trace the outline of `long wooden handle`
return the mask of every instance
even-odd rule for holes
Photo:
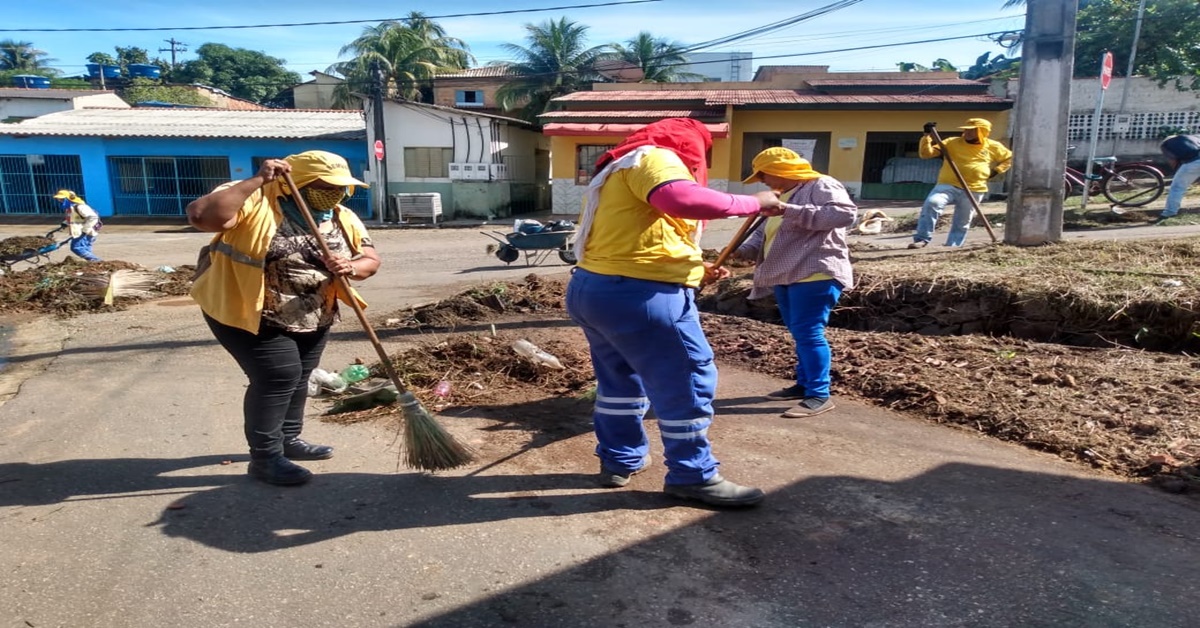
[[[734,237],[720,253],[710,269],[714,272],[722,266],[732,254],[738,248],[746,241],[757,227],[766,217],[761,214],[754,214],[745,221],[736,233]],[[702,281],[701,288],[707,285]]]
[[[395,370],[389,357],[368,320],[362,307],[352,296],[351,286],[344,275],[335,275],[334,279],[348,296],[348,300],[379,358],[383,369],[400,394],[404,394],[406,389]],[[289,173],[284,173],[283,176],[306,224],[316,240],[326,258],[333,258],[333,254],[310,213],[309,207]]]
[[[943,157],[950,166],[952,170],[966,194],[972,206],[983,223],[993,243],[997,243],[998,239],[990,223],[981,208],[973,193],[969,188],[961,172],[951,157],[935,128],[930,130],[933,142],[942,150]]]

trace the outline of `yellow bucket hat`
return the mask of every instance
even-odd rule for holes
[[[812,168],[810,162],[791,150],[783,147],[773,147],[762,151],[756,155],[752,162],[752,174],[743,180],[743,184],[750,184],[760,180],[760,175],[764,173],[796,181],[803,181],[816,179],[824,175]]]
[[[60,189],[54,194],[53,198],[57,200],[68,199],[74,199],[76,194],[72,191],[67,189]]]
[[[297,186],[301,188],[317,180],[337,186],[351,188],[350,194],[353,194],[353,188],[358,186],[369,188],[368,184],[353,177],[345,159],[338,155],[327,151],[313,150],[289,156],[284,158],[292,167],[291,175]]]
[[[990,133],[992,126],[991,122],[982,118],[972,118],[967,120],[966,125],[959,127],[961,130],[977,129]]]

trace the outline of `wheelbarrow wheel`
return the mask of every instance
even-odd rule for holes
[[[497,258],[507,264],[510,264],[519,259],[520,253],[518,249],[510,245],[505,244],[500,246],[497,250],[495,254]]]
[[[561,261],[570,265],[575,265],[578,261],[572,248],[564,248],[559,250],[558,255]]]

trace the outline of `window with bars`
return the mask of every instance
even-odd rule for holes
[[[59,214],[62,210],[52,197],[58,189],[70,189],[87,201],[82,174],[80,157],[76,155],[22,155],[0,154],[0,214]]]
[[[405,147],[404,153],[405,178],[449,178],[449,165],[453,157],[453,149],[438,147]]]
[[[575,181],[576,185],[587,185],[591,182],[591,177],[594,171],[596,162],[602,154],[613,148],[613,145],[580,145],[576,147],[576,172]]]
[[[354,211],[360,218],[367,219],[373,218],[369,202],[370,196],[370,189],[356,186],[354,195],[342,202],[342,205]],[[264,162],[268,159],[277,159],[274,157],[252,157],[253,170],[256,174]],[[356,172],[352,166],[352,175],[363,181],[363,175],[360,169]]]
[[[484,106],[484,92],[481,90],[455,90],[455,106],[467,108]]]
[[[214,187],[230,180],[230,169],[228,159],[223,157],[122,157],[108,157],[109,174],[112,185],[114,215],[184,215],[184,209],[191,201],[212,191]]]
[[[1195,132],[1200,129],[1200,111],[1183,112],[1149,112],[1126,114],[1128,121],[1128,130],[1122,131],[1113,127],[1118,117],[1113,113],[1102,113],[1099,118],[1099,139],[1114,139],[1147,140],[1160,139],[1179,132]],[[1085,141],[1092,135],[1093,113],[1070,114],[1068,121],[1068,136],[1070,141]]]

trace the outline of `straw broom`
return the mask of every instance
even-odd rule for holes
[[[474,459],[474,453],[442,428],[420,402],[402,383],[389,357],[368,320],[361,306],[351,298],[350,304],[380,359],[381,366],[398,391],[402,423],[405,436],[404,457],[409,467],[431,471],[450,469],[465,465]],[[306,224],[326,257],[333,258],[332,254],[308,208],[307,204],[289,173],[284,172],[283,176]],[[351,294],[349,283],[345,276],[337,275],[333,278],[347,294]]]
[[[84,293],[96,298],[101,298],[106,305],[112,305],[116,297],[124,297],[147,298],[155,296],[155,289],[166,281],[157,274],[151,271],[131,269],[119,269],[103,275],[86,275],[79,278],[78,288]]]

